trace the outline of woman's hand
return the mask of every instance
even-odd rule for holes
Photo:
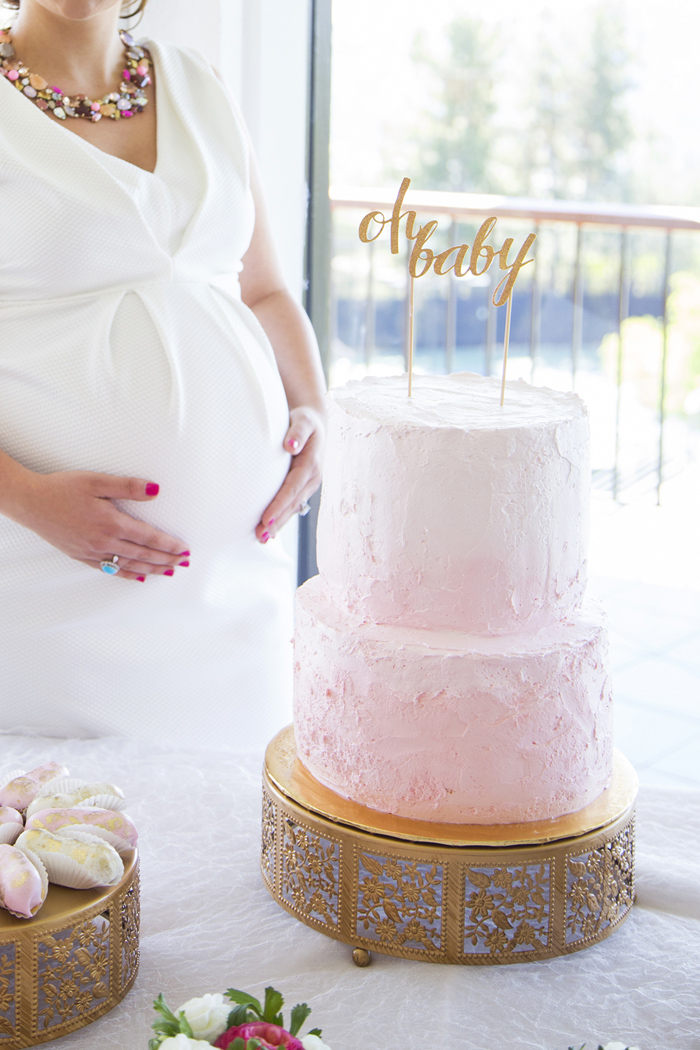
[[[115,555],[119,556],[119,578],[142,581],[149,575],[173,575],[176,565],[189,565],[183,558],[190,556],[183,541],[132,517],[115,506],[113,500],[149,502],[157,497],[160,486],[142,479],[85,471],[69,471],[41,474],[25,471],[20,491],[16,491],[11,505],[4,510],[12,519],[35,532],[50,544],[70,557],[99,570],[101,560],[109,560]]]
[[[322,413],[313,408],[302,406],[290,410],[290,425],[284,440],[284,446],[293,456],[290,467],[284,482],[272,501],[265,510],[255,531],[256,536],[263,544],[276,535],[279,530],[300,507],[320,486],[325,438],[325,422]]]

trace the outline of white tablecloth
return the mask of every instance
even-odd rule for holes
[[[142,961],[135,988],[111,1014],[55,1044],[67,1050],[146,1050],[154,998],[161,990],[173,1008],[192,996],[233,986],[260,993],[268,982],[283,991],[288,1007],[305,999],[313,1008],[311,1023],[321,1027],[332,1050],[560,1050],[615,1039],[649,1050],[699,1050],[700,1041],[700,792],[659,789],[641,791],[638,811],[637,904],[627,922],[604,943],[570,957],[537,964],[479,968],[423,964],[374,955],[372,967],[358,970],[351,962],[350,949],[304,927],[280,909],[264,890],[258,868],[262,756],[238,756],[219,749],[180,751],[116,739],[69,741],[0,736],[0,771],[32,766],[52,758],[63,761],[76,776],[117,781],[132,801],[127,809],[139,825],[142,863]]]

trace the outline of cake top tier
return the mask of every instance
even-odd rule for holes
[[[576,395],[529,386],[520,380],[507,384],[505,403],[500,406],[500,382],[467,373],[448,376],[416,376],[413,396],[409,399],[405,377],[368,378],[334,391],[329,399],[327,455],[318,531],[318,566],[336,603],[359,621],[425,628],[449,628],[475,634],[507,634],[560,623],[576,611],[585,590],[586,523],[590,478],[587,410]]]
[[[393,425],[472,430],[499,430],[575,419],[586,414],[585,406],[577,395],[529,385],[522,380],[507,382],[504,406],[500,406],[500,381],[470,373],[457,373],[443,376],[413,376],[413,397],[407,396],[407,381],[405,376],[367,377],[331,391],[332,398],[350,416],[369,420],[379,425]]]

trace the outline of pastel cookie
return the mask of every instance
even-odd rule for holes
[[[48,889],[48,876],[39,858],[14,846],[1,843],[0,848],[0,905],[16,917],[30,919],[35,915],[45,900]]]
[[[68,770],[57,762],[50,762],[41,765],[26,773],[19,773],[15,771],[2,781],[0,788],[0,806],[11,807],[21,811],[25,810],[32,801],[40,792],[44,785],[57,778],[67,776]]]
[[[65,825],[59,836],[44,830],[33,829],[25,830],[16,842],[17,848],[29,850],[36,854],[45,866],[51,883],[75,889],[86,889],[116,885],[124,875],[124,865],[117,851],[103,839]]]
[[[24,829],[24,824],[22,816],[20,812],[12,807],[0,806],[0,844],[7,844],[12,845]]]
[[[121,853],[135,846],[138,838],[137,831],[131,819],[124,813],[96,807],[75,807],[60,809],[46,809],[32,814],[27,820],[27,829],[43,830],[60,835],[66,827],[74,828],[103,839]]]
[[[125,808],[126,802],[120,788],[110,783],[100,782],[89,782],[63,778],[49,783],[33,800],[27,808],[27,817],[45,809],[61,809],[79,806],[91,807],[95,806],[102,809],[121,810]]]

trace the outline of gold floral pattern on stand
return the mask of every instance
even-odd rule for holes
[[[567,888],[566,939],[567,945],[597,937],[607,928],[617,925],[626,915],[632,905],[634,897],[633,867],[634,861],[634,823],[630,823],[611,841],[590,852],[568,858]]]
[[[608,823],[591,827],[588,816],[566,824],[567,835],[535,842],[518,839],[492,843],[493,829],[467,829],[462,838],[436,842],[412,837],[414,822],[397,820],[393,833],[370,822],[367,810],[357,807],[357,823],[341,820],[334,808],[325,814],[292,795],[299,785],[290,779],[290,794],[283,791],[265,766],[264,787],[276,812],[275,880],[262,880],[275,900],[299,921],[352,947],[354,963],[364,965],[368,951],[429,962],[475,966],[531,963],[568,955],[605,939],[627,918],[633,899],[633,819],[637,782],[631,767],[618,773],[617,792],[608,803]],[[315,805],[324,798],[320,784],[315,786]],[[271,848],[264,832],[263,850]]]
[[[102,1006],[109,993],[110,941],[110,923],[99,914],[93,919],[85,921],[73,929],[59,931],[54,935],[47,935],[38,945],[39,980],[38,987],[38,1027],[42,1032],[61,1025],[75,1017],[85,1016]]]
[[[134,979],[138,970],[140,958],[139,938],[140,922],[140,886],[138,872],[131,886],[120,902],[121,936],[122,955],[121,964],[121,989],[126,988]]]
[[[337,840],[320,836],[288,817],[284,822],[281,864],[282,897],[301,915],[331,927],[337,927],[339,910],[339,894],[340,846]]]
[[[549,937],[552,866],[550,862],[488,868],[482,867],[466,868],[464,902],[464,955],[490,954],[501,955],[537,952],[547,948]]]
[[[50,888],[48,894],[57,893],[62,900],[56,902],[55,914],[42,923],[41,916],[27,923],[9,924],[0,918],[0,1050],[21,1050],[58,1038],[83,1027],[109,1011],[122,999],[135,978],[139,960],[139,920],[138,857],[132,853],[125,861],[127,869],[121,884],[106,891],[95,903],[82,905],[83,893]]]
[[[4,946],[0,951],[0,1047],[6,1038],[14,1036],[16,1031],[16,1005],[15,1001],[16,987],[16,948],[14,944]]]
[[[357,934],[364,938],[378,941],[387,946],[401,946],[434,953],[441,949],[442,931],[443,867],[438,864],[357,852]]]
[[[263,788],[262,807],[262,835],[261,868],[264,879],[270,888],[274,886],[275,866],[276,806],[267,791]]]

